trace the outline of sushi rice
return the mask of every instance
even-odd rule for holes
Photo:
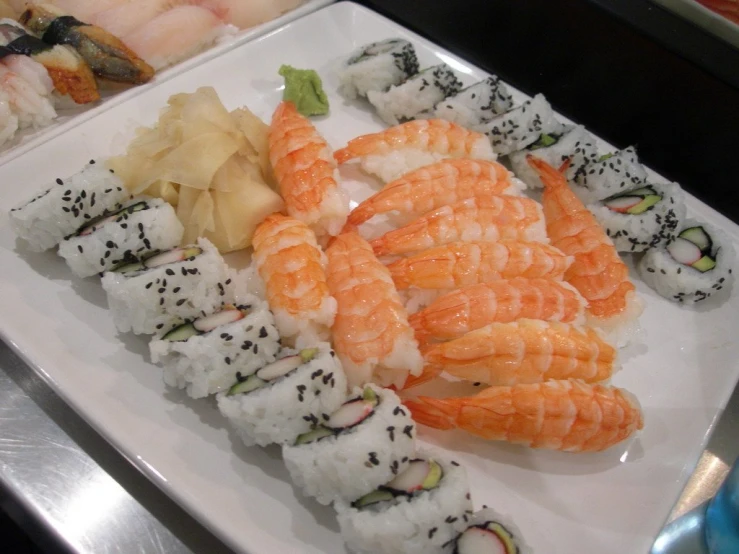
[[[178,245],[183,237],[184,229],[171,205],[160,199],[140,197],[129,203],[119,211],[87,225],[73,236],[67,238],[60,244],[58,254],[64,258],[75,275],[82,278],[108,271],[123,263],[130,262],[153,252],[167,250]]]
[[[576,178],[576,183],[580,186],[572,188],[586,204],[613,196],[635,187],[647,181],[647,174],[645,168],[639,163],[636,151],[632,145],[625,149],[604,155],[588,164]]]
[[[61,242],[64,238],[73,234],[81,227],[93,219],[108,213],[119,210],[130,197],[121,180],[109,170],[92,160],[81,171],[65,179],[57,178],[45,191],[26,202],[10,210],[10,222],[13,232],[28,243],[29,249],[40,252],[52,248]]]
[[[244,384],[240,378],[229,391],[216,396],[221,414],[229,420],[247,446],[256,444],[263,446],[273,443],[283,444],[293,443],[299,435],[307,432],[322,419],[326,420],[347,398],[347,380],[342,368],[330,345],[323,343],[313,348],[299,351],[283,349],[278,356],[278,361],[294,356],[304,357],[308,351],[313,351],[307,361],[285,375],[269,381],[260,388],[244,393],[238,392],[238,385]],[[260,377],[259,371],[252,377]]]
[[[438,486],[430,490],[422,490],[409,495],[400,495],[390,500],[362,508],[358,508],[344,501],[336,501],[335,507],[342,536],[350,550],[359,554],[442,554],[446,545],[465,529],[473,511],[466,471],[454,461],[446,462],[437,456],[420,451],[415,458],[432,459],[441,466],[443,473]]]
[[[512,108],[513,104],[512,98],[504,83],[497,76],[491,76],[460,91],[438,103],[433,110],[423,112],[415,117],[432,118],[438,118],[448,120],[467,128],[472,129],[489,121],[495,116],[506,112]]]
[[[418,72],[419,66],[414,47],[409,41],[397,38],[392,38],[363,46],[350,55],[339,71],[340,91],[347,99],[354,99],[359,96],[366,97],[369,91],[382,91],[399,84]]]
[[[249,296],[236,299],[236,308],[244,314],[242,318],[216,327],[201,334],[196,334],[184,340],[171,340],[166,332],[162,337],[153,339],[149,345],[152,362],[162,364],[164,381],[170,386],[187,389],[187,394],[193,398],[199,398],[225,390],[237,379],[237,375],[249,375],[274,360],[280,348],[280,341],[273,317],[266,302],[259,301],[256,297]],[[212,315],[211,319],[228,315],[226,310]],[[181,327],[186,323],[172,329],[172,335]]]
[[[371,414],[356,425],[342,429],[322,438],[306,444],[286,444],[283,448],[283,458],[294,484],[322,504],[328,504],[336,500],[351,502],[389,481],[406,468],[410,459],[414,457],[416,428],[408,409],[402,406],[399,398],[393,391],[372,385],[366,385],[376,396],[378,403]],[[356,387],[348,402],[362,402],[364,388]]]
[[[181,250],[199,249],[200,253],[182,260],[148,269],[129,272],[110,271],[104,274],[102,282],[114,322],[119,332],[132,332],[138,334],[153,334],[192,318],[204,316],[216,311],[223,305],[233,303],[233,273],[228,267],[213,244],[205,238],[199,238],[196,246],[185,247]]]

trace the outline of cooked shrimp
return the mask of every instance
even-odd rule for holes
[[[408,321],[414,329],[417,338],[422,344],[431,340],[447,340],[460,337],[465,334],[495,322],[508,323],[522,318],[571,323],[581,323],[584,319],[585,301],[576,289],[565,282],[542,279],[515,278],[508,280],[501,280],[469,286],[441,296],[424,309],[410,316]]]
[[[386,182],[399,177],[411,170],[430,164],[443,158],[469,158],[487,160],[495,160],[496,156],[492,149],[489,139],[482,134],[468,130],[454,123],[438,119],[416,120],[398,125],[380,132],[361,136],[350,141],[345,148],[336,151],[335,158],[341,164],[360,157],[363,169],[378,176]]]
[[[330,147],[308,119],[300,114],[292,102],[282,102],[274,112],[269,133],[269,154],[271,163],[289,214],[310,226],[319,237],[326,235],[337,235],[345,223],[348,212],[348,196],[339,188],[336,166]]]
[[[564,176],[545,162],[529,155],[528,162],[538,173],[544,185],[542,202],[547,225],[547,232],[554,246],[574,257],[574,261],[565,275],[565,280],[572,284],[588,302],[587,313],[596,319],[606,322],[612,318],[616,321],[626,320],[638,317],[641,309],[635,297],[635,288],[629,279],[628,268],[620,258],[612,242],[591,213],[570,189]]]
[[[544,218],[541,206],[535,201],[528,198],[502,195],[483,194],[449,205],[438,208],[428,213],[405,226],[387,233],[370,242],[377,256],[396,255],[417,251],[458,241],[471,241],[492,242],[504,239],[547,242]]]
[[[388,267],[398,289],[413,287],[428,289],[453,289],[499,279],[510,279],[515,277],[561,279],[573,259],[550,245],[534,242],[503,240],[496,242],[456,242],[432,248],[392,263]]]
[[[375,257],[369,244],[356,233],[344,233],[333,240],[326,252],[328,259],[328,289],[337,301],[337,312],[332,330],[334,347],[341,360],[350,383],[353,387],[373,380],[383,386],[393,385],[401,388],[409,373],[416,375],[420,373],[423,363],[417,344],[407,320],[407,315],[387,269]]]
[[[380,214],[396,211],[409,218],[417,217],[437,208],[480,194],[518,194],[519,190],[510,180],[510,174],[503,166],[495,162],[466,159],[446,159],[412,171],[389,183],[381,190],[361,203],[349,214],[348,224],[357,226]]]
[[[0,64],[0,87],[7,95],[12,112],[17,116],[19,128],[47,126],[57,115],[48,95],[39,94],[33,86],[19,75],[9,69],[4,65]]]
[[[594,329],[557,322],[550,322],[528,319],[521,319],[510,323],[493,323],[448,342],[430,345],[424,352],[424,358],[428,364],[439,366],[450,375],[473,382],[481,382],[493,385],[512,385],[573,378],[591,382],[598,382],[610,378],[616,364],[616,350],[601,337]]]
[[[303,223],[293,218],[276,213],[269,216],[257,227],[252,242],[254,249],[253,259],[266,288],[267,298],[281,336],[289,341],[298,336],[307,344],[328,339],[336,311],[336,302],[329,293],[325,271],[326,260],[317,243],[314,233]]]
[[[590,452],[604,450],[627,439],[643,427],[643,415],[638,400],[628,391],[616,387],[585,383],[576,379],[506,387],[491,387],[474,396],[441,399],[426,397],[404,400],[404,404],[411,410],[414,419],[423,425],[446,430],[458,428],[489,440],[500,440],[532,447],[574,452]]]

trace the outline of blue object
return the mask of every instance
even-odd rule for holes
[[[706,511],[705,534],[706,543],[711,554],[739,554],[739,458],[734,463],[727,477],[714,498],[709,503]]]

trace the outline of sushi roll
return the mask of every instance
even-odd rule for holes
[[[217,396],[219,410],[235,428],[247,446],[255,444],[263,446],[273,443],[283,444],[294,443],[298,436],[308,432],[340,407],[347,397],[347,381],[340,363],[328,344],[322,343],[317,346],[296,351],[284,349],[277,360],[249,375],[240,375],[228,391]]]
[[[400,400],[393,391],[367,384],[364,388],[356,388],[351,398],[332,414],[309,431],[298,436],[294,444],[283,446],[283,458],[294,483],[308,495],[314,497],[322,504],[328,504],[338,499],[351,502],[383,485],[405,470],[414,454],[416,428],[408,410],[401,405]]]
[[[509,157],[513,173],[532,189],[540,189],[544,186],[536,171],[528,163],[526,158],[529,153],[541,159],[558,169],[565,161],[570,160],[569,164],[565,172],[567,179],[571,181],[584,172],[586,166],[598,158],[595,138],[580,125],[563,129],[563,133],[541,134],[536,141],[523,150],[511,153]]]
[[[73,234],[85,224],[98,217],[120,210],[130,197],[121,180],[109,170],[92,160],[80,172],[68,178],[57,178],[50,188],[21,205],[10,210],[9,216],[11,227],[16,234],[28,243],[28,247],[34,251],[43,251],[52,248],[61,242],[64,238]]]
[[[171,205],[160,199],[139,198],[114,213],[96,218],[83,226],[72,236],[67,238],[60,244],[58,254],[64,258],[75,275],[83,278],[110,270],[122,264],[132,262],[158,251],[164,251],[179,245],[183,235],[184,229]]]
[[[423,111],[432,109],[437,103],[461,90],[462,85],[450,67],[445,64],[441,64],[426,69],[408,79],[399,85],[395,85],[384,91],[369,91],[367,95],[368,100],[376,109],[380,117],[389,125],[396,125],[403,121],[410,120]]]
[[[640,252],[658,245],[673,238],[676,230],[686,215],[683,192],[678,184],[673,183],[647,184],[628,190],[587,206],[610,237],[619,252]]]
[[[184,322],[171,328],[159,338],[152,340],[149,345],[152,362],[162,364],[164,368],[164,381],[172,387],[186,388],[189,396],[199,398],[225,390],[240,376],[248,376],[260,368],[274,361],[280,348],[280,341],[273,317],[265,302],[260,302],[254,297],[238,298],[238,305],[226,305],[221,310],[209,315]]]
[[[692,304],[706,299],[731,284],[733,277],[733,270],[736,260],[736,254],[730,238],[724,233],[710,225],[696,220],[686,219],[681,225],[675,239],[647,252],[639,263],[638,270],[644,282],[665,298],[684,304]]]
[[[574,187],[575,191],[586,204],[598,200],[602,200],[633,188],[646,182],[647,176],[645,168],[639,163],[636,151],[632,145],[625,149],[604,155],[588,164],[576,177],[576,182],[579,187]]]
[[[425,554],[442,553],[445,546],[467,527],[468,521],[473,512],[465,470],[455,462],[446,463],[434,456],[422,454],[411,460],[406,469],[391,481],[351,503],[336,501],[335,507],[342,536],[351,551],[362,554]]]
[[[104,274],[102,282],[116,327],[121,332],[131,331],[137,334],[153,334],[188,320],[213,313],[226,304],[233,303],[233,287],[231,273],[215,246],[206,239],[199,238],[197,244],[174,249],[145,258],[139,261],[124,264]]]
[[[364,46],[352,53],[339,71],[340,91],[346,98],[353,99],[359,96],[366,97],[369,91],[382,91],[399,84],[418,72],[419,66],[416,54],[413,45],[407,40],[395,38],[372,43]]]
[[[475,131],[484,133],[489,137],[494,151],[500,155],[506,155],[525,148],[538,140],[542,134],[552,135],[562,133],[564,127],[556,118],[550,105],[542,94],[538,94],[533,98],[528,100],[521,105],[495,117],[486,123],[475,127]]]
[[[469,525],[458,537],[448,544],[444,552],[449,554],[531,554],[531,549],[523,540],[522,535],[517,526],[510,519],[499,514],[491,508],[484,506],[481,510],[475,513],[472,517]]]
[[[462,90],[438,103],[433,110],[424,112],[416,117],[431,118],[438,118],[448,120],[470,129],[485,123],[497,115],[504,113],[511,109],[513,104],[512,98],[504,83],[496,76],[491,76]]]

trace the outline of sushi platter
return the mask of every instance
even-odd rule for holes
[[[121,102],[144,91],[148,88],[221,54],[238,45],[270,32],[293,20],[329,4],[333,0],[307,0],[295,8],[274,19],[244,30],[233,27],[212,45],[203,51],[158,71],[150,83],[131,87],[110,82],[105,83],[100,92],[101,99],[93,104],[79,104],[67,99],[62,100],[57,107],[55,117],[37,128],[28,128],[17,131],[16,136],[0,147],[0,164],[34,148],[46,140],[63,133],[70,128]]]
[[[161,75],[149,85],[119,95],[0,157],[0,203],[4,208],[0,214],[0,293],[6,304],[0,315],[0,335],[61,397],[150,480],[237,552],[346,552],[333,509],[301,494],[290,478],[301,457],[286,448],[285,465],[279,446],[248,447],[218,410],[241,411],[238,400],[208,397],[208,384],[198,395],[168,386],[151,360],[147,337],[118,332],[97,277],[80,279],[53,252],[34,253],[14,234],[8,212],[48,183],[60,182],[81,169],[114,179],[89,162],[123,154],[141,126],[154,126],[173,96],[213,88],[227,110],[247,109],[267,123],[283,97],[284,82],[277,70],[284,65],[314,69],[321,76],[330,106],[329,114],[311,120],[322,136],[337,151],[356,136],[379,132],[388,127],[365,102],[342,97],[337,69],[348,54],[369,43],[394,38],[412,41],[422,68],[446,63],[466,87],[489,77],[487,73],[378,14],[348,1],[314,10],[326,2],[312,0],[295,11],[244,35],[234,43],[213,49]],[[639,277],[631,253],[623,256],[645,308],[629,344],[618,352],[622,368],[613,378],[613,384],[631,391],[641,402],[645,427],[629,440],[601,452],[573,453],[532,449],[507,443],[487,441],[459,431],[444,432],[421,426],[414,432],[404,411],[392,411],[392,430],[404,428],[409,440],[415,432],[421,448],[435,449],[466,468],[475,511],[486,505],[515,522],[532,551],[556,554],[647,552],[697,462],[713,427],[739,377],[739,345],[734,338],[739,322],[739,295],[729,286],[719,287],[706,302],[688,307],[661,297]],[[712,235],[739,249],[739,226],[687,194],[687,217],[709,223]],[[332,365],[333,351],[304,348],[288,362],[309,367],[303,391],[322,370],[316,363]],[[353,209],[375,192],[354,168],[341,167],[341,177]],[[616,198],[614,206],[624,210],[657,200],[652,188],[636,200]],[[355,409],[334,399],[330,411],[343,422],[357,418]],[[681,254],[686,260],[703,253],[697,242],[712,240],[700,234]],[[231,268],[242,269],[250,260],[238,251],[225,257]],[[362,400],[376,406],[383,389],[367,387]],[[261,387],[277,366],[275,362],[256,371]],[[162,328],[151,317],[137,323],[148,334]],[[277,332],[268,324],[255,319],[260,339]],[[324,375],[322,399],[334,394],[334,380]],[[513,106],[530,98],[509,86]],[[210,255],[210,242],[198,242],[197,255]],[[258,340],[247,333],[239,336],[245,349]],[[251,442],[266,443],[263,431],[252,431]],[[97,270],[73,265],[77,275],[91,275]],[[183,331],[197,334],[203,316]],[[102,281],[109,293],[114,279],[110,271]],[[252,381],[240,378],[231,390],[248,387]],[[170,346],[162,339],[156,347],[163,357]],[[613,147],[598,139],[598,152],[608,152]],[[457,463],[443,470],[454,480]],[[424,484],[435,468],[430,462]],[[191,253],[179,252],[186,263]],[[230,273],[214,277],[223,282]]]

